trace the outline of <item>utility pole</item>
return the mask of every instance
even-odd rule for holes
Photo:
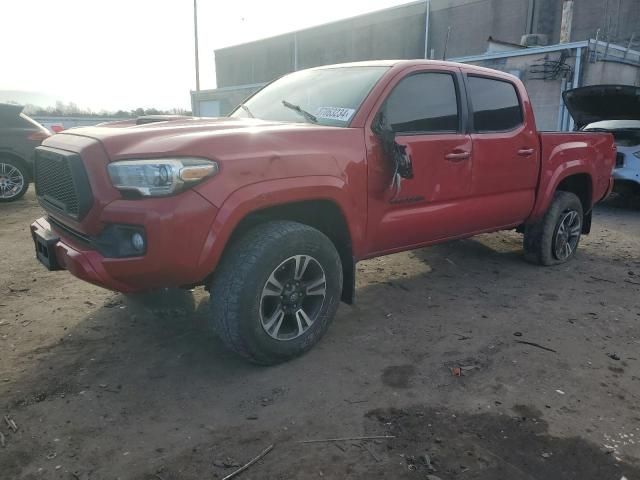
[[[426,4],[425,27],[425,31],[424,54],[424,58],[427,59],[429,58],[429,49],[428,51],[429,43],[430,18],[431,4],[431,0],[426,0]]]
[[[200,91],[199,66],[199,61],[198,38],[198,32],[197,9],[197,0],[194,0],[194,33],[195,55],[195,64],[196,86],[196,91]]]

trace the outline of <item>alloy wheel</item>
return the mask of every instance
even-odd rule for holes
[[[580,214],[574,210],[566,210],[561,216],[557,225],[556,231],[553,244],[553,251],[556,259],[563,261],[569,258],[575,250],[579,241],[582,229]]]
[[[5,199],[11,199],[19,194],[24,187],[25,179],[21,171],[14,166],[8,163],[4,163],[0,162],[0,198]]]
[[[269,336],[277,340],[284,341],[296,339],[305,333],[315,322],[320,314],[326,295],[326,278],[324,270],[321,265],[314,257],[307,255],[295,255],[282,262],[270,275],[263,288],[260,301],[260,318],[263,329]]]

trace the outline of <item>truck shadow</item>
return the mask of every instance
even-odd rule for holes
[[[34,371],[23,377],[25,384],[16,389],[10,403],[15,406],[25,406],[93,387],[98,394],[113,390],[120,392],[127,386],[152,391],[161,390],[163,395],[177,394],[184,385],[214,391],[259,377],[265,369],[249,364],[229,351],[207,326],[209,319],[209,298],[202,288],[194,291],[167,290],[145,295],[128,295],[114,294],[96,311],[68,331],[66,336],[39,347],[29,353],[48,365],[48,371]],[[472,298],[488,310],[498,307],[515,308],[519,301],[519,289],[527,288],[528,280],[524,272],[542,272],[522,261],[519,236],[513,235],[464,240],[398,255],[409,255],[425,266],[412,272],[388,272],[399,264],[406,265],[410,262],[398,262],[394,256],[364,262],[357,290],[358,304],[354,307],[342,306],[331,330],[342,329],[341,335],[354,335],[362,312],[359,306],[380,312],[380,317],[371,318],[369,324],[372,332],[387,325],[383,313],[405,308],[426,309],[434,307],[430,295],[445,295],[449,304]],[[323,355],[322,350],[335,348],[328,342],[322,342],[306,356]],[[296,361],[266,370],[272,371],[296,369]]]
[[[296,362],[266,369],[249,364],[224,348],[222,342],[206,328],[209,317],[209,298],[202,288],[194,291],[167,290],[141,296],[114,294],[100,307],[85,319],[67,331],[65,336],[39,347],[28,353],[49,368],[29,372],[9,393],[9,404],[18,407],[61,398],[92,389],[96,395],[124,394],[127,389],[142,390],[159,396],[178,395],[186,387],[205,390],[212,394],[261,377],[265,371],[296,370]],[[463,291],[466,285],[472,289],[476,282],[475,275],[487,269],[507,269],[521,263],[516,245],[509,242],[505,252],[498,252],[474,239],[401,255],[411,255],[427,266],[425,272],[399,276],[397,281],[376,269],[377,278],[383,282],[365,282],[357,288],[360,302],[373,308],[393,291],[402,294],[420,290],[428,292],[424,276],[446,289],[455,280],[457,292]],[[342,306],[332,330],[341,328],[346,336],[357,324],[358,308]],[[306,357],[323,355],[322,350],[334,348],[330,342],[322,342]],[[429,303],[425,296],[413,301],[420,307]],[[269,394],[270,388],[256,395]],[[384,307],[393,309],[393,303]],[[390,265],[396,261],[389,258]],[[375,331],[375,321],[371,326]]]
[[[640,211],[640,194],[632,196],[623,196],[615,194],[611,194],[601,205],[601,207],[608,207],[612,209],[617,209],[635,211]]]
[[[546,302],[559,302],[553,283],[563,283],[569,291],[608,260],[595,254],[592,262],[580,262],[570,268],[544,269],[529,265],[522,260],[521,236],[505,232],[363,262],[357,293],[358,303],[355,307],[342,306],[325,339],[301,359],[269,368],[252,366],[230,352],[207,329],[209,297],[201,288],[194,291],[163,291],[141,297],[114,294],[61,337],[28,353],[36,367],[26,368],[3,395],[9,412],[19,415],[27,430],[50,408],[60,408],[75,418],[76,426],[61,427],[76,435],[98,436],[104,427],[114,435],[126,435],[112,425],[130,425],[134,435],[137,423],[153,425],[169,438],[180,428],[198,429],[202,425],[215,425],[220,418],[256,428],[279,428],[278,419],[302,414],[291,406],[314,402],[315,388],[305,388],[303,379],[311,378],[324,388],[335,383],[341,387],[362,381],[353,371],[369,371],[381,362],[387,366],[400,348],[408,359],[418,364],[431,352],[439,352],[437,365],[426,363],[425,372],[435,369],[448,379],[451,373],[442,368],[442,359],[495,354],[498,348],[482,354],[483,345],[464,346],[459,339],[487,315],[508,319],[509,337],[515,329],[519,315]],[[47,446],[32,437],[12,462],[28,463]],[[324,400],[338,408],[345,408],[344,392],[338,391]],[[5,465],[5,474],[19,476],[22,468],[16,463]],[[96,418],[92,405],[100,405],[100,418]],[[482,367],[488,372],[491,368],[489,357]],[[171,440],[179,446],[183,438]],[[609,284],[593,283],[593,288]]]
[[[549,425],[542,418],[542,412],[525,405],[514,405],[515,415],[484,413],[465,414],[427,405],[416,405],[405,409],[378,409],[367,412],[366,416],[371,423],[371,431],[376,431],[375,426],[388,426],[388,433],[396,437],[387,444],[387,454],[399,454],[405,461],[410,472],[417,476],[435,474],[444,478],[457,478],[461,476],[481,480],[506,479],[605,479],[635,478],[640,476],[640,469],[630,464],[617,460],[614,452],[576,437],[561,438],[552,436],[549,432]]]

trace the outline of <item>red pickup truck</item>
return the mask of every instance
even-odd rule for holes
[[[468,65],[421,61],[382,61],[329,66],[300,71],[277,79],[243,103],[225,119],[148,117],[65,131],[46,140],[35,155],[36,194],[47,214],[30,226],[39,260],[52,270],[65,269],[81,279],[113,290],[131,293],[167,287],[206,286],[211,295],[211,324],[229,347],[255,363],[272,364],[292,358],[311,348],[325,332],[342,300],[349,303],[354,300],[356,261],[498,230],[516,229],[524,234],[524,257],[543,265],[559,264],[573,258],[581,235],[590,232],[593,205],[609,194],[616,152],[612,135],[604,133],[539,133],[524,85],[512,75]]]

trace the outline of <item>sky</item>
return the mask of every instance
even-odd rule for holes
[[[16,90],[38,93],[50,100],[73,101],[81,107],[96,111],[141,108],[190,108],[190,90],[195,89],[193,20],[193,0],[0,0],[0,46],[0,91]],[[215,88],[214,49],[242,43],[405,3],[410,0],[198,0],[200,71],[201,88]]]

